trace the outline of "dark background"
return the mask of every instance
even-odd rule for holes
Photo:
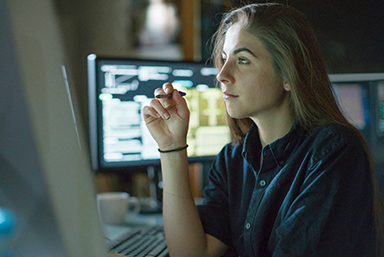
[[[303,12],[307,17],[314,31],[328,69],[329,73],[361,73],[384,72],[384,1],[380,0],[298,0],[292,0],[290,1],[268,1],[287,4]],[[203,59],[209,58],[209,39],[217,27],[222,13],[227,11],[234,6],[241,6],[247,3],[256,2],[269,2],[267,1],[234,1],[225,4],[223,1],[206,1],[202,0],[202,39]]]

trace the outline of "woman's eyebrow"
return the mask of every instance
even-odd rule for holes
[[[245,47],[241,47],[243,48],[239,48],[234,50],[234,54],[237,54],[244,51],[249,53],[255,57],[257,58],[257,56],[249,49]]]
[[[241,47],[241,48],[236,49],[232,52],[235,54],[237,54],[244,51],[249,53],[255,57],[257,58],[257,56],[249,49],[245,47]],[[220,53],[223,55],[226,55],[225,51],[224,50]]]

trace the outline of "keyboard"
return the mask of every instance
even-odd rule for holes
[[[148,226],[144,227],[140,227],[134,228],[128,232],[124,234],[118,238],[108,243],[109,248],[111,253],[117,253],[125,256],[132,257],[164,257],[169,256],[167,248],[165,239],[164,230],[162,226]]]

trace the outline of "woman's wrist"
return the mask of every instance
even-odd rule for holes
[[[186,140],[182,140],[178,141],[175,140],[174,142],[166,142],[158,144],[158,150],[160,153],[165,152],[171,152],[185,150],[179,148],[187,148],[188,146],[186,142]],[[178,150],[179,149],[181,150]]]
[[[158,151],[161,153],[165,153],[176,152],[181,151],[187,148],[188,147],[187,143],[185,146],[173,148],[166,150],[158,148]]]

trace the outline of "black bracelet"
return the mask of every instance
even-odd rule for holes
[[[169,150],[161,150],[159,147],[158,151],[161,153],[168,153],[172,152],[181,151],[187,148],[189,146],[187,145],[183,147],[182,147]]]

